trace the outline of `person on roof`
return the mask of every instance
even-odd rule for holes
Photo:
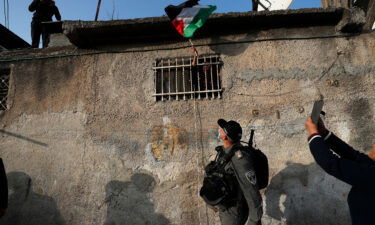
[[[42,34],[42,38],[43,48],[47,47],[49,42],[49,34],[42,25],[43,22],[47,22],[52,21],[52,17],[55,16],[55,18],[59,21],[61,21],[61,16],[59,10],[55,4],[56,3],[52,0],[33,0],[31,4],[29,6],[29,11],[34,13],[31,24],[32,49],[33,48],[37,48],[39,47],[40,37]]]

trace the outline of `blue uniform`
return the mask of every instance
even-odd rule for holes
[[[316,135],[311,138],[309,144],[311,152],[318,165],[329,174],[353,186],[348,197],[348,203],[353,225],[374,225],[375,223],[372,214],[374,213],[375,203],[375,162],[366,155],[355,150],[350,146],[334,135],[332,133],[326,141],[319,135]],[[333,150],[337,155],[333,154]]]

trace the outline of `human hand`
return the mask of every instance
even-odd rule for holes
[[[197,60],[198,56],[198,52],[194,46],[192,46],[193,56],[193,60],[192,65],[195,66],[198,64]]]
[[[375,144],[372,144],[372,147],[369,154],[368,155],[371,159],[375,161]]]
[[[318,125],[314,124],[311,117],[312,116],[308,117],[305,123],[305,126],[306,130],[310,135],[315,133],[319,133],[318,130]]]

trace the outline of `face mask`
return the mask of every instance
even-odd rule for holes
[[[220,129],[218,129],[218,134],[217,138],[218,142],[221,142],[220,135]]]

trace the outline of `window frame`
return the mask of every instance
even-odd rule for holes
[[[153,66],[154,76],[154,92],[153,97],[155,97],[155,101],[177,100],[200,99],[204,98],[209,99],[222,98],[222,83],[221,73],[223,62],[219,54],[198,55],[196,67],[192,65],[193,60],[193,56],[187,57],[163,58],[156,59]],[[168,87],[165,87],[166,82]],[[195,90],[196,86],[198,90]]]

